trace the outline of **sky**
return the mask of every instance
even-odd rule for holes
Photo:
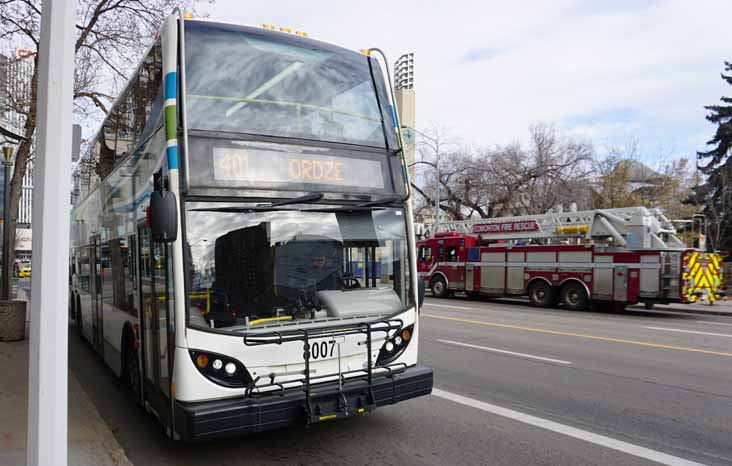
[[[655,0],[435,1],[372,1],[368,2],[317,0],[246,2],[239,0],[220,0],[204,7],[213,19],[256,26],[265,23],[305,31],[312,37],[355,50],[379,46],[392,63],[402,53],[414,52],[417,128],[424,131],[436,126],[446,129],[457,140],[470,145],[491,146],[525,140],[531,123],[548,123],[570,136],[591,140],[600,153],[608,146],[621,146],[633,139],[638,142],[640,159],[652,165],[664,159],[692,156],[714,135],[714,126],[705,121],[704,105],[716,104],[722,95],[732,95],[732,89],[719,77],[725,59],[732,62],[732,0]]]

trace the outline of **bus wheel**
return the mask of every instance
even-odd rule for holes
[[[83,326],[81,310],[77,305],[75,322],[77,335],[78,335],[80,339],[83,339]]]
[[[588,298],[586,291],[583,286],[576,282],[569,282],[562,287],[561,296],[561,301],[564,307],[571,310],[582,310],[587,306]]]
[[[528,291],[530,301],[533,306],[546,308],[552,306],[555,301],[554,292],[553,288],[549,284],[542,280],[537,280],[531,284]]]
[[[438,277],[433,278],[430,284],[431,289],[433,297],[444,298],[448,296],[448,291],[447,286],[445,280],[440,276],[436,276]]]
[[[124,380],[136,403],[139,404],[140,400],[140,382],[141,380],[137,352],[133,347],[132,341],[128,340],[125,355]]]

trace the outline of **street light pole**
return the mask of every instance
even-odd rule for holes
[[[4,184],[3,191],[4,195],[3,222],[3,238],[2,253],[3,275],[8,273],[12,270],[11,265],[7,263],[10,257],[10,230],[8,226],[10,217],[9,213],[10,207],[9,195],[10,177],[10,169],[12,165],[12,159],[13,151],[11,146],[3,146],[3,156]],[[2,276],[2,286],[0,290],[0,299],[6,301],[10,299],[10,277]]]
[[[436,232],[439,225],[441,220],[441,215],[440,202],[441,198],[440,175],[440,152],[438,147],[436,145],[436,161],[435,165],[436,173],[436,188],[435,211],[435,230]]]

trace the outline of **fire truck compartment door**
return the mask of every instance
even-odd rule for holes
[[[505,287],[505,252],[483,252],[481,256],[480,287],[480,291],[492,294],[503,294]]]
[[[593,298],[600,300],[610,300],[613,295],[612,282],[613,284],[613,270],[612,265],[613,257],[610,255],[596,255],[594,259],[595,263],[593,282]]]
[[[628,299],[628,268],[623,266],[614,268],[613,293],[613,301],[626,302]]]
[[[653,298],[660,297],[660,287],[661,275],[660,277],[661,268],[660,255],[643,255],[641,258],[641,263],[646,264],[652,264],[656,266],[655,268],[648,268],[644,267],[640,269],[640,297],[651,297]]]
[[[524,291],[524,269],[525,259],[524,252],[509,252],[507,255],[508,260],[507,281],[507,293],[522,294]]]

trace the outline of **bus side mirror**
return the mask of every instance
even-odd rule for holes
[[[424,280],[422,277],[418,277],[418,308],[422,309],[421,308],[424,302],[425,296],[425,285]]]
[[[172,192],[166,191],[153,191],[150,200],[150,225],[152,240],[156,242],[167,243],[174,242],[177,238],[177,204],[176,197]]]

